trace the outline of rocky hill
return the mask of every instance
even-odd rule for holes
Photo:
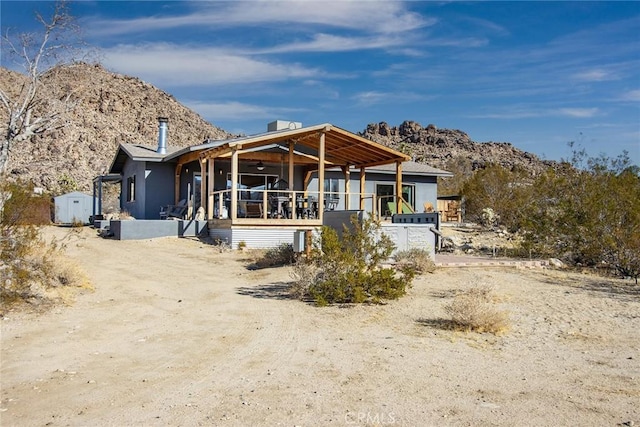
[[[35,185],[54,192],[75,187],[82,191],[90,191],[93,177],[108,170],[119,143],[156,144],[158,128],[157,116],[169,117],[168,144],[182,147],[200,143],[207,138],[218,139],[229,137],[228,133],[210,124],[196,113],[179,103],[170,95],[139,79],[110,72],[98,65],[74,64],[60,69],[43,77],[43,83],[47,96],[61,98],[71,88],[76,108],[62,116],[67,125],[59,130],[34,137],[29,141],[14,146],[10,157],[9,172],[12,177],[34,181]],[[11,94],[15,94],[25,80],[24,76],[0,67],[0,88]],[[0,131],[5,132],[2,128],[4,123],[0,123]]]
[[[512,169],[519,167],[536,174],[555,165],[555,162],[541,160],[535,155],[515,148],[512,144],[503,142],[473,142],[466,133],[459,130],[439,129],[431,123],[426,128],[414,121],[406,121],[397,127],[391,127],[387,123],[369,124],[361,136],[403,152],[411,156],[415,161],[444,169],[451,169],[452,165],[465,162],[469,165],[471,170],[481,169],[488,164],[499,164],[507,168]]]
[[[99,65],[75,64],[52,71],[43,80],[43,93],[51,99],[61,99],[71,89],[76,108],[62,116],[67,125],[62,129],[34,137],[29,141],[14,146],[10,157],[9,172],[12,177],[26,179],[54,193],[72,189],[90,192],[92,179],[97,175],[107,171],[119,143],[155,144],[157,140],[157,116],[169,117],[168,144],[181,147],[200,143],[207,138],[222,139],[233,135],[207,122],[201,117],[178,102],[170,95],[137,78],[110,72]],[[416,161],[457,172],[479,169],[489,163],[497,163],[509,168],[522,167],[535,174],[553,164],[514,147],[508,143],[477,143],[472,141],[466,133],[458,130],[438,129],[433,125],[422,127],[418,122],[406,121],[396,128],[384,122],[369,125],[360,135],[411,155]],[[0,86],[5,92],[15,95],[25,80],[25,76],[0,67]],[[3,122],[0,122],[0,132],[4,132]]]

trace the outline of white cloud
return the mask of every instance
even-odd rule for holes
[[[560,115],[575,118],[588,118],[595,117],[599,112],[599,108],[562,108],[557,111]]]
[[[273,116],[272,112],[263,106],[237,102],[211,103],[199,101],[184,101],[184,104],[205,118],[211,118],[215,120],[241,120],[251,116],[252,119],[261,118],[268,118]]]
[[[107,67],[126,74],[134,75],[158,85],[184,86],[213,85],[275,81],[290,79],[303,79],[319,77],[324,74],[321,70],[294,64],[258,60],[229,51],[207,47],[190,47],[166,43],[150,43],[138,45],[119,45],[102,51],[104,63]]]
[[[398,102],[405,103],[409,101],[424,101],[434,99],[434,96],[427,96],[413,92],[390,92],[368,91],[360,92],[355,94],[350,97],[356,104],[369,106],[371,105],[385,103],[396,103]]]
[[[515,111],[501,112],[481,114],[471,114],[466,117],[477,119],[522,119],[540,117],[544,115],[539,112],[533,111],[519,110],[521,111],[513,110]]]
[[[220,122],[225,122],[228,126],[232,123],[237,123],[241,127],[225,128],[229,132],[240,134],[251,134],[258,133],[266,129],[266,124],[276,118],[298,116],[304,113],[305,109],[293,108],[277,107],[232,101],[224,102],[209,102],[197,100],[183,100],[182,103],[212,123],[220,124]]]
[[[625,101],[640,102],[640,90],[630,90],[619,97],[620,100]]]
[[[556,109],[534,108],[530,108],[515,106],[510,107],[512,108],[497,112],[482,114],[476,114],[467,116],[472,118],[487,119],[522,119],[561,116],[575,118],[590,118],[599,115],[600,111],[598,108],[562,108]]]
[[[336,1],[329,3],[322,1],[294,1],[280,2],[263,0],[259,1],[207,2],[184,2],[193,9],[184,15],[176,16],[155,16],[125,20],[107,20],[95,19],[88,28],[92,28],[90,35],[101,36],[136,33],[173,29],[184,27],[204,26],[210,28],[224,28],[230,26],[269,26],[285,24],[304,26],[314,25],[357,30],[373,33],[389,34],[409,32],[423,27],[432,25],[437,21],[406,10],[401,2]]]
[[[360,1],[335,1],[331,2],[319,1],[296,1],[278,2],[269,0],[246,2],[229,2],[224,13],[224,21],[236,24],[261,24],[274,23],[311,24],[362,30],[381,33],[396,33],[410,31],[422,27],[435,24],[435,20],[425,18],[418,14],[407,11],[402,3],[398,2]]]
[[[573,77],[580,81],[597,82],[602,81],[615,80],[619,78],[615,74],[605,70],[601,69],[594,69],[574,74]]]
[[[355,94],[351,98],[357,103],[363,105],[379,104],[389,97],[389,94],[381,92],[371,91],[363,92]]]
[[[366,49],[384,49],[407,45],[407,38],[395,35],[391,36],[387,35],[370,37],[349,37],[326,34],[315,34],[311,40],[303,42],[296,42],[259,50],[251,53],[274,53],[307,52],[331,52],[350,51]]]

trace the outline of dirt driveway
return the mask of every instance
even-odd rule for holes
[[[503,425],[555,426],[560,425],[619,425],[640,420],[640,294],[628,282],[540,269],[490,268],[446,268],[417,279],[408,296],[383,306],[337,307],[319,308],[288,298],[284,290],[290,274],[287,268],[251,271],[246,268],[247,253],[221,252],[197,240],[167,238],[141,241],[116,241],[99,239],[91,229],[76,230],[51,228],[46,233],[59,236],[70,233],[67,253],[85,269],[96,290],[79,294],[72,305],[57,307],[45,313],[9,313],[1,322],[1,426],[170,425],[236,426],[279,425],[290,426],[351,425],[454,426]],[[494,285],[511,317],[512,330],[501,336],[462,333],[443,329],[444,306],[456,291],[477,282]]]

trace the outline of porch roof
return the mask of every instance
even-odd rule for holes
[[[291,142],[295,143],[294,156],[296,163],[317,164],[321,132],[325,134],[325,161],[328,166],[351,166],[356,168],[389,165],[410,160],[409,156],[387,147],[327,123],[319,125],[274,131],[224,140],[208,140],[201,144],[182,148],[168,145],[166,154],[156,153],[157,146],[134,144],[120,144],[118,151],[109,169],[109,173],[121,173],[127,158],[137,161],[158,162],[174,162],[181,164],[201,158],[227,157],[234,150],[242,150],[242,158],[246,160],[259,160],[269,151],[281,152],[284,147],[277,145]]]
[[[402,169],[403,175],[422,175],[446,177],[452,177],[453,173],[424,164],[412,161],[407,161],[402,164]],[[374,172],[386,174],[396,174],[396,169],[394,165],[387,164],[373,167],[367,169],[367,172]]]
[[[410,160],[409,156],[327,123],[300,128],[274,131],[226,140],[209,140],[201,144],[182,149],[167,155],[164,160],[176,159],[182,164],[181,158],[191,158],[202,157],[209,158],[224,157],[234,150],[242,150],[245,157],[249,157],[249,153],[255,153],[273,144],[295,142],[295,151],[303,157],[317,156],[320,144],[320,134],[325,133],[325,161],[329,164],[340,166],[368,167]]]

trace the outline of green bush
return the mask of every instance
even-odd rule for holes
[[[637,279],[640,275],[640,176],[638,168],[627,164],[622,156],[617,162],[600,158],[587,160],[587,169],[579,169],[567,164],[560,171],[550,171],[536,181],[534,198],[538,201],[523,222],[524,246],[535,254],[543,256],[554,256],[577,265],[588,266],[609,266],[622,275]]]
[[[320,306],[335,303],[379,303],[386,299],[396,299],[405,294],[417,271],[409,265],[399,269],[383,265],[388,262],[395,248],[389,237],[380,231],[380,224],[371,218],[359,222],[356,216],[352,216],[350,226],[344,226],[341,234],[331,227],[323,227],[321,234],[313,243],[310,259],[298,261],[305,264],[293,269],[294,283],[293,287],[300,294],[308,296]]]
[[[465,219],[489,226],[501,225],[513,232],[520,228],[522,219],[527,213],[532,202],[530,195],[532,181],[530,176],[520,169],[509,170],[499,165],[490,165],[483,169],[478,171],[462,185],[462,192],[465,202]]]
[[[572,158],[536,177],[528,177],[517,171],[509,171],[498,166],[491,166],[477,173],[465,183],[463,188],[467,217],[482,222],[482,214],[491,211],[497,224],[519,233],[522,238],[522,245],[517,252],[538,257],[555,257],[573,265],[592,267],[608,267],[623,276],[635,278],[636,282],[640,276],[640,167],[632,165],[626,152],[616,158],[600,157],[588,157],[584,150],[573,151]]]

